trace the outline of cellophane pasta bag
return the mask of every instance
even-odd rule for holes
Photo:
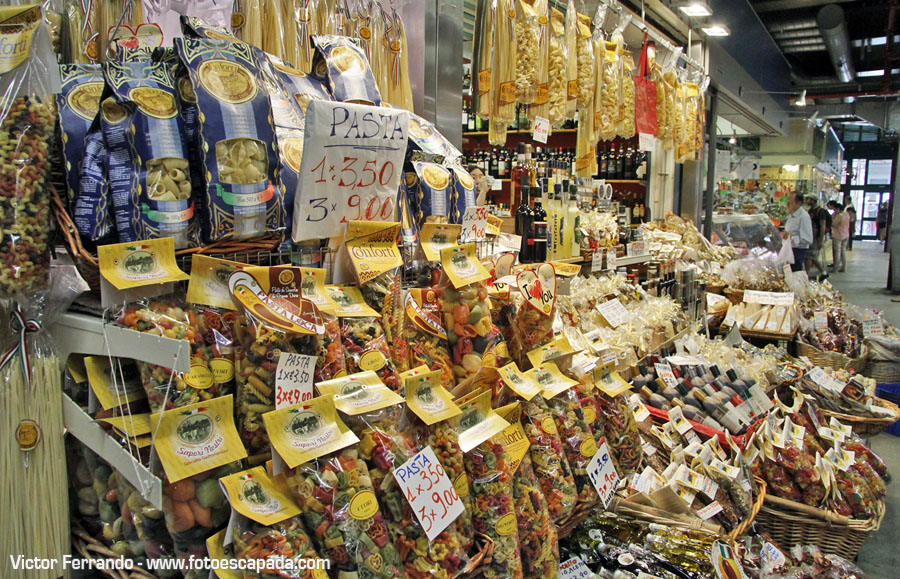
[[[550,12],[548,0],[534,0],[533,7],[537,20],[538,44],[536,53],[537,67],[537,84],[534,103],[528,107],[528,118],[533,122],[537,116],[548,118],[550,107],[550,71],[549,67],[551,34]]]
[[[578,14],[576,10],[574,0],[568,0],[565,13],[565,27],[566,57],[567,61],[566,70],[567,92],[566,115],[568,119],[573,119],[577,108],[578,86],[578,32],[577,28],[578,22]]]
[[[606,41],[605,46],[603,64],[603,86],[601,94],[601,101],[594,118],[600,121],[594,125],[599,139],[611,140],[615,137],[618,124],[620,73],[618,46],[615,41]]]
[[[103,91],[104,83],[101,66],[97,64],[88,65],[62,64],[60,68],[62,91],[57,97],[60,130],[63,143],[63,158],[65,163],[66,179],[68,190],[68,199],[70,204],[79,193],[80,167],[85,145],[84,140],[90,126],[99,111],[100,97]]]
[[[451,391],[456,383],[447,337],[447,332],[444,327],[436,292],[430,288],[410,288],[406,294],[404,300],[404,312],[403,337],[408,346],[410,358],[409,365],[414,368],[424,364],[430,371],[441,371],[441,383]]]
[[[538,64],[540,40],[540,27],[533,3],[526,0],[515,0],[515,33],[517,41],[516,56],[516,78],[515,83],[516,99],[519,104],[529,105],[534,103],[538,81]]]
[[[643,456],[640,436],[634,415],[623,395],[611,397],[600,391],[594,391],[596,410],[596,423],[601,425],[611,452],[619,468],[619,472],[631,473],[639,470]]]
[[[657,98],[657,106],[656,110],[657,114],[658,134],[658,138],[664,142],[671,137],[669,135],[671,130],[670,121],[667,115],[668,109],[666,102],[666,94],[665,83],[662,72],[658,65],[654,65],[652,70],[651,77],[656,86]]]
[[[82,241],[88,245],[105,241],[113,241],[116,233],[112,202],[109,189],[108,170],[109,156],[99,114],[93,121],[83,140],[83,153],[78,169],[78,189],[71,203],[71,215]]]
[[[317,35],[312,40],[316,50],[313,60],[312,73],[316,78],[326,82],[335,100],[342,102],[352,101],[379,106],[383,100],[369,64],[364,53],[353,39],[344,36],[326,35]]]
[[[179,57],[187,70],[196,96],[199,115],[198,133],[202,140],[204,182],[199,202],[200,220],[204,241],[209,242],[225,239],[246,239],[272,233],[282,234],[286,229],[284,200],[281,189],[275,187],[278,162],[278,152],[269,97],[260,79],[258,51],[249,45],[222,40],[194,38],[178,38],[175,42]]]
[[[578,83],[577,104],[578,109],[589,109],[593,100],[594,88],[594,56],[591,27],[591,19],[587,15],[579,14],[576,27],[577,35],[576,45],[577,55],[577,79]]]
[[[137,59],[130,61],[108,61],[104,66],[104,76],[110,96],[118,108],[106,107],[103,114],[122,112],[125,116],[106,118],[110,124],[125,123],[125,130],[105,134],[109,157],[110,188],[115,210],[117,232],[120,242],[143,240],[164,237],[174,237],[176,249],[199,245],[199,233],[192,194],[186,136],[183,120],[179,112],[173,66],[163,61],[156,62]]]
[[[622,91],[622,100],[620,108],[621,114],[621,119],[619,123],[617,132],[618,136],[625,139],[629,139],[633,137],[635,133],[635,85],[633,76],[634,68],[633,54],[629,51],[624,51],[622,55],[622,66],[623,70],[621,87]]]
[[[6,169],[0,172],[0,228],[4,233],[0,245],[0,297],[45,288],[49,281],[49,233],[50,193],[48,187],[51,143],[54,136],[56,110],[53,95],[60,92],[58,69],[48,30],[42,19],[41,5],[0,6],[4,52],[0,59],[0,162]]]
[[[509,323],[511,327],[512,342],[506,342],[513,358],[522,368],[529,368],[528,353],[535,349],[548,343],[553,339],[553,323],[555,310],[556,286],[555,270],[551,264],[542,264],[536,268],[525,270],[517,276],[518,287],[512,290],[510,296],[514,307],[510,309],[512,317]]]
[[[566,116],[567,88],[567,57],[566,53],[567,45],[565,30],[565,18],[562,12],[553,7],[551,11],[550,21],[547,32],[549,37],[548,48],[549,103],[548,118],[554,127],[561,126],[565,121]]]
[[[506,127],[515,120],[516,88],[517,67],[516,62],[518,52],[515,26],[516,14],[514,2],[518,0],[496,0],[494,7],[493,42],[491,73],[492,101],[489,131],[489,141],[493,144],[504,144]]]
[[[551,412],[549,407],[541,395],[537,395],[531,399],[522,402],[522,424],[531,445],[529,451],[534,472],[547,503],[551,517],[555,520],[561,519],[571,513],[577,500],[577,491],[573,474]]]
[[[122,555],[133,559],[136,563],[149,559],[173,559],[175,554],[172,538],[167,529],[163,511],[154,506],[142,496],[141,492],[120,473],[117,479],[117,491],[121,512],[122,534],[128,548]]]

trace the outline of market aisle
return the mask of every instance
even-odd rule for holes
[[[897,547],[897,538],[900,531],[900,456],[900,438],[889,434],[882,434],[871,440],[871,446],[886,462],[895,480],[887,486],[886,513],[881,529],[866,542],[858,557],[858,563],[865,573],[867,579],[893,579],[897,577],[900,566],[900,551]],[[832,274],[830,280],[835,287],[845,295],[848,300],[855,304],[883,311],[886,319],[896,326],[900,326],[900,304],[890,302],[890,295],[884,288],[886,284],[888,263],[888,254],[883,253],[879,242],[855,242],[853,251],[848,253],[846,272]]]

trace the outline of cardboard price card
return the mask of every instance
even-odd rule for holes
[[[282,352],[277,366],[275,383],[276,391],[276,409],[282,408],[305,402],[313,398],[313,375],[317,357],[306,355]]]
[[[295,242],[332,237],[344,223],[355,220],[374,221],[393,221],[396,213],[395,199],[400,183],[408,136],[409,115],[405,110],[376,107],[351,103],[313,100],[307,105],[305,138],[298,186],[294,204],[294,224],[292,237]]]
[[[615,467],[607,444],[604,442],[600,447],[588,465],[587,469],[588,475],[600,498],[603,504],[604,510],[608,507],[617,489],[620,478],[618,473]]]
[[[463,215],[462,226],[460,237],[460,242],[465,243],[485,239],[488,221],[488,213],[486,207],[468,207]]]
[[[393,471],[394,477],[430,541],[436,537],[463,513],[465,509],[454,487],[431,447],[427,447]]]
[[[629,318],[630,314],[617,298],[614,298],[596,306],[597,310],[604,318],[611,327],[616,328],[626,322]]]

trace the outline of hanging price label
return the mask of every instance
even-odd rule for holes
[[[393,221],[396,213],[395,200],[399,186],[407,144],[409,117],[407,111],[348,103],[312,100],[307,107],[306,128],[298,188],[294,203],[294,224],[292,237],[295,242],[330,237],[343,229],[343,224],[349,221]]]
[[[464,506],[444,469],[429,446],[394,470],[394,476],[429,540],[433,540],[464,511]]]
[[[591,267],[591,273],[595,273],[603,270],[603,251],[598,249],[594,252],[592,256]]]
[[[615,271],[617,262],[617,257],[616,253],[614,249],[606,249],[606,257],[607,269]]]
[[[827,313],[823,311],[814,311],[814,329],[817,331],[824,330],[828,330],[828,320]]]
[[[620,479],[619,475],[614,466],[607,444],[604,442],[600,447],[588,465],[587,470],[588,475],[600,498],[603,504],[604,510],[608,507],[616,491]]]
[[[488,219],[487,207],[468,207],[463,215],[462,228],[460,236],[461,243],[466,243],[485,239]]]
[[[652,152],[655,144],[656,139],[653,135],[644,133],[639,133],[639,138],[638,149],[641,151]]]
[[[503,222],[501,218],[491,214],[487,214],[486,234],[491,235],[499,236],[501,233],[501,229]]]
[[[550,121],[546,118],[538,116],[534,120],[533,136],[533,140],[542,143],[546,144],[548,139],[550,126]]]
[[[863,322],[863,327],[864,335],[867,336],[875,335],[882,336],[884,335],[884,326],[881,317],[864,317]]]
[[[633,241],[626,246],[627,256],[642,256],[647,255],[648,251],[648,246],[646,241]]]
[[[659,377],[663,379],[668,386],[675,387],[677,384],[677,380],[669,364],[667,363],[656,363],[654,366],[656,372]]]
[[[275,393],[276,410],[313,399],[313,376],[317,357],[313,356],[281,352],[276,370]]]

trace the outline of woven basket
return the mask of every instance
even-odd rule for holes
[[[88,283],[92,290],[99,291],[100,284],[99,259],[84,247],[75,225],[56,187],[51,182],[50,186],[52,211],[60,232],[64,239],[66,247],[82,276]],[[249,256],[268,255],[277,249],[281,238],[277,233],[268,236],[247,240],[230,240],[220,241],[201,247],[177,250],[175,256],[187,256],[194,253],[227,257],[238,255],[245,255]],[[244,262],[253,264],[251,260]]]
[[[757,497],[752,506],[750,516],[744,520],[726,536],[732,543],[740,537],[744,535],[758,515],[764,504],[767,494],[767,483],[761,478],[754,476],[754,478],[758,492]]]
[[[881,360],[868,360],[865,372],[866,376],[876,380],[877,383],[883,384],[900,383],[900,362],[887,361]]]
[[[809,359],[812,364],[823,368],[852,370],[857,373],[861,373],[865,370],[868,356],[868,347],[865,345],[862,346],[859,358],[850,358],[843,354],[836,352],[826,352],[816,347],[804,342],[798,337],[796,344],[798,357],[805,356]]]
[[[744,290],[738,289],[734,289],[730,287],[725,287],[722,294],[726,297],[735,305],[741,304],[743,300]]]
[[[694,516],[672,513],[668,511],[645,505],[624,500],[616,496],[611,502],[608,511],[644,522],[653,523],[686,530],[697,530],[716,535],[723,535],[723,528],[718,524],[710,521],[706,521]]]
[[[707,284],[707,293],[711,293],[721,295],[723,295],[726,286],[723,282],[722,284]]]
[[[881,433],[884,430],[895,423],[900,419],[900,407],[891,401],[876,397],[872,399],[874,404],[892,411],[892,415],[881,417],[870,417],[858,416],[829,410],[822,408],[820,412],[829,417],[833,416],[842,423],[850,426],[855,434],[864,437],[871,437]]]
[[[860,520],[850,519],[835,513],[769,495],[767,495],[765,502],[756,518],[757,524],[772,536],[774,542],[787,548],[793,545],[814,545],[827,554],[836,554],[852,561],[856,556],[871,533],[879,529],[885,513],[884,502],[880,500],[876,505],[876,516],[870,519]]]

